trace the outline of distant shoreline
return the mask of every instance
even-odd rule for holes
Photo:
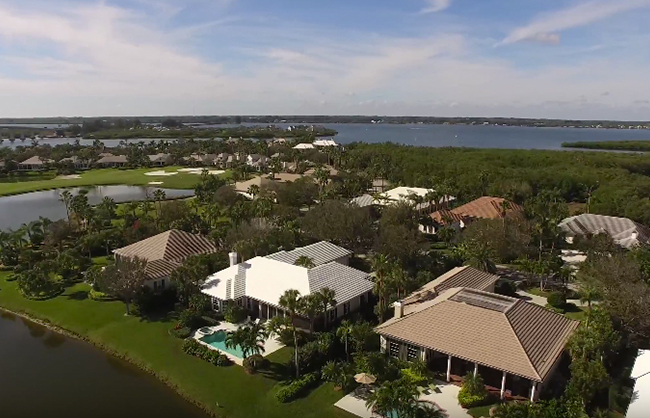
[[[637,152],[650,152],[650,140],[640,140],[636,141],[606,141],[588,142],[584,141],[572,142],[565,142],[560,145],[564,148],[577,149],[602,150],[622,151]]]

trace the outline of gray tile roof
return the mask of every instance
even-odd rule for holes
[[[334,290],[337,304],[341,304],[372,290],[374,285],[369,278],[369,274],[336,262],[331,262],[316,267],[309,270],[308,274],[310,293],[316,292],[323,288],[329,288]]]
[[[355,204],[360,207],[365,207],[373,205],[376,203],[375,199],[372,195],[368,194],[364,194],[351,200],[350,203]]]
[[[582,214],[567,218],[560,222],[559,227],[570,236],[593,235],[600,233],[606,233],[611,236],[615,242],[625,248],[630,248],[642,243],[650,243],[650,230],[646,227],[627,218],[590,214]]]
[[[267,256],[267,258],[291,264],[294,264],[299,257],[304,256],[311,258],[315,266],[317,266],[331,262],[343,257],[351,255],[351,251],[326,241],[322,241],[317,243],[302,247],[289,251],[281,251]]]

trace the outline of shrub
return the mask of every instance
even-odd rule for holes
[[[517,287],[515,283],[511,281],[507,280],[499,280],[495,287],[495,293],[507,296],[512,296],[512,297],[516,296]]]
[[[566,297],[564,293],[560,292],[553,292],[548,296],[547,300],[548,304],[553,307],[556,308],[563,309],[566,304]]]
[[[186,309],[181,312],[179,318],[179,324],[184,327],[191,328],[197,328],[201,325],[202,319],[200,313],[192,309]]]
[[[417,386],[424,386],[428,380],[428,376],[422,373],[418,370],[414,368],[406,368],[401,370],[401,374],[403,379]]]
[[[230,360],[223,354],[215,350],[210,349],[193,339],[186,339],[182,346],[184,353],[200,358],[205,361],[209,362],[217,366],[226,366],[231,364]]]
[[[479,375],[474,375],[473,373],[469,373],[464,377],[462,387],[458,395],[458,403],[464,408],[470,408],[483,405],[489,400],[489,393],[485,387],[482,377]]]
[[[244,369],[247,373],[251,373],[251,374],[256,372],[264,366],[267,360],[263,356],[259,354],[254,354],[244,359],[242,365]]]
[[[170,330],[170,334],[175,337],[183,339],[188,338],[191,334],[192,332],[190,328],[181,326],[178,323],[178,325]]]
[[[351,363],[341,362],[329,361],[321,368],[321,376],[323,380],[333,383],[336,390],[343,389],[345,390],[351,386],[353,382],[354,367]]]
[[[316,373],[310,373],[305,375],[301,378],[294,381],[288,385],[281,388],[277,391],[275,396],[277,400],[283,403],[289,402],[297,398],[304,393],[308,389],[318,383],[319,379],[319,375]]]
[[[224,320],[234,324],[242,322],[246,318],[247,312],[245,308],[237,305],[231,302],[227,304],[224,308]]]
[[[91,300],[100,301],[112,301],[117,299],[111,295],[102,292],[91,288],[90,292],[89,293],[89,297]]]
[[[330,333],[321,333],[316,335],[316,339],[307,343],[300,347],[298,359],[301,370],[308,371],[313,371],[320,370],[325,363],[330,360],[334,339],[333,335]]]

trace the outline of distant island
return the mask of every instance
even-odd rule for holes
[[[203,125],[244,124],[284,124],[315,125],[339,123],[386,124],[438,124],[461,125],[486,125],[542,127],[589,128],[616,129],[650,129],[650,121],[581,120],[529,118],[487,117],[451,117],[352,115],[348,116],[328,115],[270,115],[248,116],[213,116],[144,116],[123,118],[117,117],[96,117],[92,118],[72,117],[20,118],[0,118],[0,125],[46,125],[50,128],[55,128],[59,126],[80,125],[99,122],[110,125],[117,125],[138,122],[144,124],[161,124],[166,120],[174,120],[184,125],[199,128]]]
[[[646,152],[650,151],[650,141],[646,140],[640,140],[636,141],[605,141],[589,142],[585,141],[573,142],[568,142],[562,143],[562,148],[590,149],[603,150],[639,151],[642,152]]]

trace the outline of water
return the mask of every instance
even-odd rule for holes
[[[12,315],[2,314],[0,318],[0,409],[2,418],[55,417],[78,418],[103,418],[126,417],[155,418],[207,418],[206,414],[180,397],[158,380],[128,363],[108,355],[87,344],[50,331],[39,325]]]
[[[546,128],[470,125],[431,125],[409,124],[324,124],[323,126],[337,131],[336,141],[342,144],[357,142],[377,143],[390,142],[418,146],[445,147],[451,146],[460,147],[487,148],[531,149],[560,150],[562,142],[593,141],[650,140],[650,130],[571,128]],[[41,144],[57,145],[76,142],[74,138],[42,139]],[[31,140],[10,142],[6,140],[0,145],[11,147],[31,145]],[[103,140],[109,148],[119,145],[120,140]],[[79,142],[83,145],[92,145],[92,140],[83,139]],[[132,139],[128,142],[139,141],[148,142],[152,139]],[[213,127],[232,127],[238,125],[209,125]],[[284,128],[291,124],[275,124]],[[247,123],[243,126],[261,125]]]
[[[0,230],[17,229],[20,225],[38,219],[40,215],[53,221],[66,218],[65,205],[59,200],[61,192],[65,189],[56,189],[48,191],[35,192],[12,196],[0,197]],[[156,188],[118,185],[119,186],[100,186],[83,188],[89,190],[88,194],[89,204],[94,205],[100,203],[103,197],[111,197],[118,203],[123,202],[144,200],[148,193],[150,197]],[[192,190],[163,189],[167,198],[189,197],[194,194]],[[73,194],[78,193],[81,188],[66,189]]]
[[[221,330],[214,333],[200,338],[200,340],[220,350],[242,359],[244,358],[243,352],[239,346],[235,346],[235,348],[226,347],[225,341],[226,337],[226,332]]]

